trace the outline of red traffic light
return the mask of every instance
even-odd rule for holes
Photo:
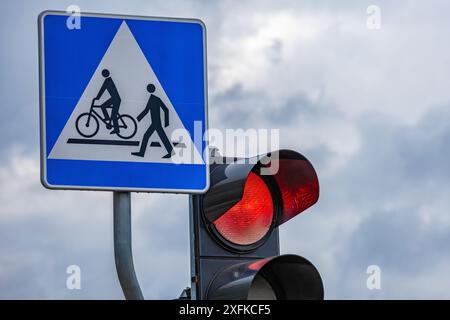
[[[205,194],[192,196],[190,202],[193,239],[190,247],[196,258],[191,261],[194,296],[200,299],[274,299],[278,300],[291,299],[323,299],[323,285],[319,272],[307,259],[294,255],[280,255],[279,236],[278,226],[284,223],[316,203],[319,197],[319,184],[317,175],[311,163],[299,153],[289,150],[282,150],[252,158],[241,159],[231,158],[212,158],[219,161],[210,165],[210,188]]]
[[[261,156],[245,161],[239,161],[223,165],[219,165],[212,169],[210,190],[203,197],[203,208],[204,216],[215,233],[228,245],[238,250],[252,250],[264,242],[264,238],[270,235],[271,230],[302,212],[317,202],[319,195],[319,184],[316,172],[310,162],[299,153],[289,150],[282,150],[278,152]]]

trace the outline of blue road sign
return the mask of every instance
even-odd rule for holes
[[[41,128],[41,179],[44,186],[53,189],[118,190],[188,193],[203,193],[209,188],[209,174],[207,145],[203,138],[207,125],[207,92],[205,27],[200,20],[143,17],[96,14],[82,14],[75,26],[70,24],[71,15],[64,12],[44,11],[39,17],[40,90]]]

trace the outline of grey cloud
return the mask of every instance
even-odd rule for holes
[[[7,299],[15,298],[50,299],[60,298],[77,299],[119,299],[123,297],[119,286],[115,269],[112,242],[112,212],[104,209],[94,217],[86,212],[80,212],[78,217],[67,217],[67,212],[54,212],[49,205],[49,212],[34,212],[35,216],[6,223],[4,219],[0,227],[1,241],[0,252],[0,298]],[[171,299],[176,297],[189,282],[188,230],[184,227],[189,219],[184,205],[187,199],[181,201],[167,194],[150,210],[139,198],[134,201],[135,205],[143,204],[142,209],[134,211],[133,229],[135,266],[145,297],[151,299],[160,298]],[[67,290],[66,285],[66,268],[71,264],[80,265],[82,290]],[[164,219],[157,219],[162,214],[173,217],[164,224]],[[101,207],[110,207],[104,198],[99,200]],[[87,201],[86,197],[80,197],[79,201]],[[94,211],[100,207],[92,207]],[[170,206],[164,205],[170,202]]]
[[[447,106],[431,110],[416,126],[399,127],[382,118],[370,118],[360,121],[360,125],[364,130],[362,148],[338,174],[326,178],[321,181],[322,196],[319,203],[320,211],[315,213],[329,218],[350,215],[355,218],[350,229],[335,233],[322,248],[324,250],[337,245],[332,271],[334,276],[325,275],[334,285],[329,292],[329,297],[364,298],[425,298],[422,283],[413,284],[416,277],[430,278],[429,286],[439,288],[443,283],[431,276],[439,269],[441,279],[448,279],[448,274],[442,273],[441,266],[448,264],[450,257],[447,250],[450,243],[450,227],[448,215],[450,204],[447,200],[450,189],[448,183],[449,165],[446,159],[448,153],[445,147],[450,137],[450,125],[444,120],[449,114]],[[383,272],[383,290],[379,292],[370,292],[365,286],[365,269],[372,264],[378,264]],[[436,298],[449,298],[436,288]],[[413,291],[404,290],[406,282]],[[320,226],[315,226],[316,230],[320,235]],[[313,252],[309,253],[317,259],[317,253]]]
[[[448,142],[450,138],[449,109],[450,98],[446,89],[447,55],[449,48],[444,41],[448,24],[445,13],[449,3],[437,0],[425,5],[402,1],[379,1],[383,16],[383,32],[362,39],[346,31],[349,16],[357,16],[358,28],[364,28],[368,1],[335,2],[258,0],[230,6],[227,2],[197,1],[151,1],[107,2],[79,1],[82,10],[148,15],[201,17],[208,25],[210,104],[210,126],[222,128],[280,127],[282,147],[291,147],[305,154],[317,168],[321,184],[321,197],[318,204],[280,229],[282,252],[302,254],[315,263],[324,277],[327,298],[447,298],[450,234],[449,203],[446,196],[450,190],[449,179]],[[14,172],[14,155],[29,159],[37,169],[38,131],[37,40],[36,16],[43,9],[63,9],[72,2],[29,1],[5,5],[0,31],[1,49],[0,95],[3,100],[0,124],[0,176],[0,219],[0,298],[123,298],[115,274],[112,246],[111,198],[102,193],[43,191],[36,174]],[[137,272],[146,298],[174,298],[189,282],[188,217],[186,195],[135,195],[133,199],[134,254]],[[294,59],[286,60],[285,55],[293,41],[271,38],[261,55],[272,70],[282,70],[275,74],[264,74],[266,87],[256,88],[245,86],[249,74],[244,74],[226,89],[219,77],[228,58],[220,55],[220,51],[235,43],[222,44],[224,38],[235,40],[247,34],[251,35],[264,25],[252,21],[255,16],[281,11],[323,13],[334,19],[316,42],[301,41]],[[368,264],[379,264],[383,272],[383,291],[368,291],[365,285]],[[83,274],[82,291],[67,291],[65,268],[70,264],[79,264]],[[358,109],[361,102],[378,107],[355,114],[346,109]],[[284,96],[271,95],[270,89],[280,90],[286,87],[290,88]],[[404,121],[415,108],[421,110],[414,121]],[[296,71],[296,78],[283,78],[283,71]],[[416,64],[414,70],[401,69]]]

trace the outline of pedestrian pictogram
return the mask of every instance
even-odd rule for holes
[[[151,112],[151,124],[145,133],[142,140],[139,152],[133,152],[132,155],[144,157],[147,147],[149,139],[156,130],[168,153],[162,158],[170,158],[173,154],[173,147],[166,134],[162,125],[161,120],[160,110],[162,109],[164,113],[164,127],[169,127],[169,111],[168,109],[162,100],[153,94],[155,91],[155,87],[153,84],[149,84],[147,87],[148,92],[150,93],[150,97],[146,106],[144,110],[141,112],[137,118],[139,122],[145,117],[147,113]]]

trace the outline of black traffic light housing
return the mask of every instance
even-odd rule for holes
[[[303,155],[290,150],[281,150],[252,158],[244,159],[214,158],[210,168],[210,177],[211,185],[209,191],[203,195],[194,195],[190,197],[191,226],[191,256],[192,294],[192,299],[323,299],[323,285],[319,274],[315,267],[306,259],[295,255],[280,255],[278,226],[285,222],[314,204],[318,200],[319,192],[318,178],[312,165]],[[250,212],[252,218],[263,212],[265,224],[253,219],[239,219],[245,211]],[[231,226],[226,224],[219,230],[221,218],[230,216],[233,220]],[[232,227],[243,228],[241,234]],[[223,234],[224,230],[233,236],[231,240],[229,236]],[[257,224],[254,228],[251,223]]]

